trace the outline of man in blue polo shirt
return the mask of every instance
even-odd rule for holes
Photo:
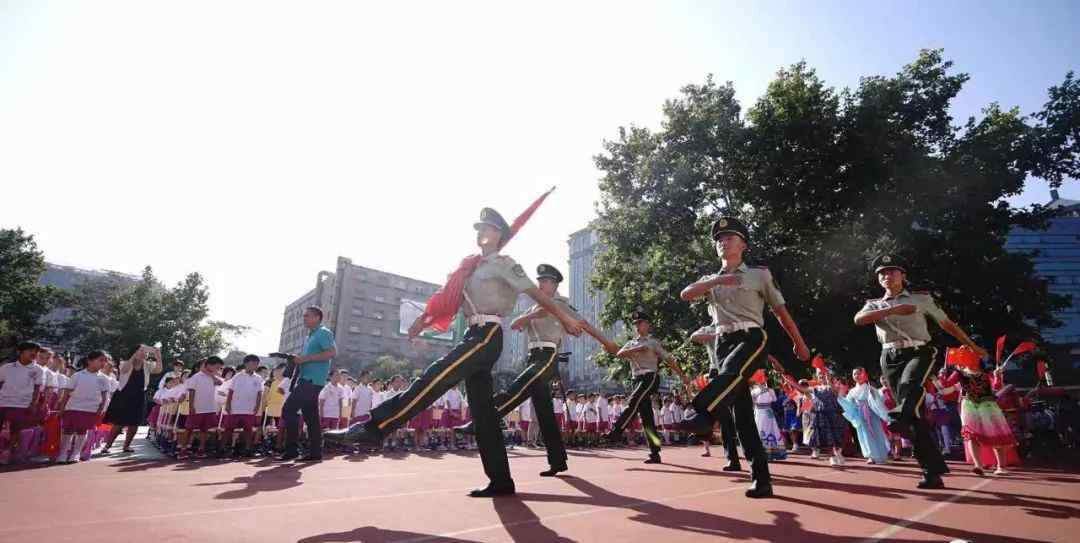
[[[314,462],[322,460],[322,436],[318,408],[318,396],[327,381],[332,360],[336,353],[336,343],[332,332],[326,327],[322,325],[323,313],[319,307],[312,306],[305,309],[303,316],[304,324],[309,331],[302,354],[294,355],[293,361],[299,365],[294,379],[298,381],[283,406],[282,415],[285,421],[286,437],[284,454],[279,458],[286,461],[298,458],[299,417],[298,412],[302,412],[310,443],[308,453],[300,460]]]

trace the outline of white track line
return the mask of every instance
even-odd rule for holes
[[[917,514],[887,528],[862,541],[861,543],[878,543],[908,528],[908,527],[929,517],[955,502],[970,495],[995,481],[992,479],[986,479],[970,488],[952,496],[944,501],[938,503]]]
[[[458,531],[402,540],[396,540],[389,543],[421,543],[446,538],[450,538],[473,533],[487,531],[495,529],[542,523],[546,521],[590,515],[596,513],[622,509],[627,509],[661,503],[668,503],[684,499],[688,499],[728,492],[745,488],[741,486],[735,486],[660,499],[647,501],[631,501],[624,504],[597,507],[583,510],[508,523],[501,523]]]

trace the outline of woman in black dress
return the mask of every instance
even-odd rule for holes
[[[112,425],[112,429],[101,454],[107,453],[122,430],[126,428],[126,433],[123,452],[132,452],[131,445],[138,427],[146,422],[146,390],[150,381],[150,375],[161,372],[161,354],[159,349],[141,344],[134,354],[127,360],[121,362],[119,372],[119,389],[113,396],[104,417],[104,422]],[[154,359],[148,359],[148,355],[152,355]]]

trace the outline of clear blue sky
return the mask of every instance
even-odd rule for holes
[[[588,223],[598,196],[592,158],[623,124],[658,126],[661,102],[710,73],[734,82],[744,106],[750,106],[779,68],[804,59],[835,87],[854,86],[862,75],[895,73],[922,48],[939,48],[972,78],[953,107],[958,124],[992,101],[1032,113],[1045,101],[1046,89],[1080,66],[1080,2],[556,2],[354,2],[80,3],[0,0],[0,173],[7,202],[30,198],[48,205],[4,206],[0,227],[20,226],[34,234],[51,262],[135,273],[148,263],[170,284],[192,270],[206,274],[212,289],[212,317],[257,327],[239,346],[260,354],[275,349],[284,305],[313,286],[318,270],[332,269],[339,254],[359,264],[438,282],[473,247],[471,225],[481,206],[492,205],[511,217],[551,184],[560,188],[507,251],[530,269],[540,262],[566,263],[568,235]],[[1017,204],[1047,200],[1047,189],[1036,181]],[[1062,196],[1080,198],[1080,191],[1067,184]]]

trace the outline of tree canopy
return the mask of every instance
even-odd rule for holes
[[[1048,292],[1027,255],[1005,252],[1004,244],[1011,227],[1043,227],[1050,213],[1039,206],[1014,208],[1003,199],[1020,194],[1032,177],[1055,186],[1079,175],[1080,88],[1070,72],[1061,85],[1051,88],[1044,109],[1029,115],[989,103],[978,117],[957,123],[948,108],[970,76],[955,71],[941,50],[927,50],[893,76],[864,76],[855,89],[835,90],[803,61],[779,71],[764,93],[744,114],[731,83],[719,84],[710,76],[701,84],[689,84],[663,106],[663,124],[656,130],[637,127],[622,128],[594,161],[603,172],[597,228],[606,250],[599,256],[594,286],[608,294],[603,316],[606,325],[621,319],[639,304],[656,316],[656,335],[680,351],[689,366],[704,367],[704,352],[685,343],[689,333],[708,322],[703,304],[689,305],[678,298],[683,287],[720,266],[707,231],[719,215],[736,215],[751,226],[750,263],[771,268],[809,345],[844,365],[875,365],[879,349],[871,330],[854,328],[852,317],[867,299],[882,295],[867,265],[874,255],[893,250],[908,257],[913,290],[931,290],[947,313],[988,347],[998,334],[1037,338],[1039,328],[1057,324],[1052,313],[1070,302]],[[772,354],[790,355],[790,343],[773,320],[769,321]]]

